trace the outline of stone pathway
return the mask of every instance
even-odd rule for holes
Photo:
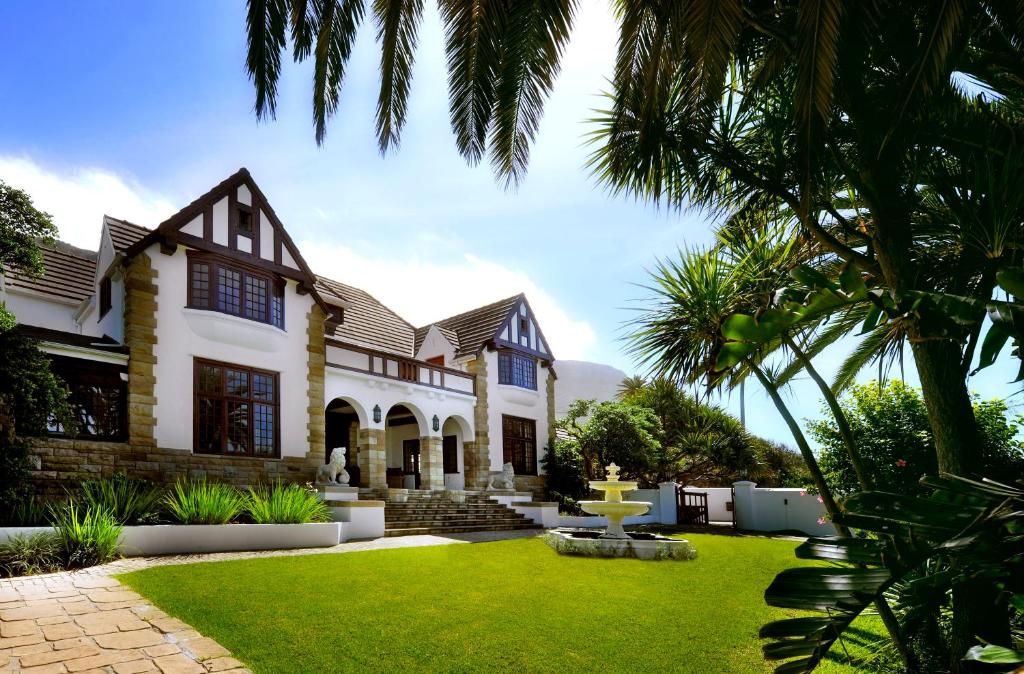
[[[339,553],[392,548],[494,541],[538,535],[539,531],[512,531],[430,536],[411,536],[341,544],[329,548],[122,559],[108,564],[77,571],[0,580],[0,671],[24,674],[106,673],[125,674],[152,672],[167,674],[202,674],[208,672],[239,674],[249,671],[221,645],[153,606],[138,594],[127,589],[111,576],[154,566],[265,557]]]

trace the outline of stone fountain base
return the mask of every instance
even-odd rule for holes
[[[624,557],[645,560],[673,560],[682,561],[696,559],[697,551],[688,540],[667,538],[656,534],[644,533],[629,533],[626,538],[611,538],[603,536],[602,532],[586,529],[571,529],[564,528],[550,530],[544,537],[547,544],[560,554],[611,558]]]

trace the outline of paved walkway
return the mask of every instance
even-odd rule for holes
[[[536,536],[540,532],[534,531],[485,532],[444,536],[411,536],[341,544],[329,548],[122,559],[108,564],[77,571],[0,580],[0,672],[16,672],[21,674],[82,673],[131,674],[149,672],[168,674],[202,674],[208,672],[239,674],[249,671],[222,646],[153,606],[138,594],[127,589],[111,576],[154,566],[265,557],[344,553],[367,550],[481,542]]]

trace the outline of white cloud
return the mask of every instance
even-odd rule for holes
[[[556,299],[536,285],[526,274],[471,254],[465,254],[460,260],[449,263],[416,258],[406,259],[364,254],[349,247],[305,240],[298,244],[311,268],[319,274],[362,288],[414,325],[423,325],[524,291],[555,356],[561,359],[584,359],[596,341],[595,331],[588,322],[572,318]]]
[[[59,230],[61,240],[83,248],[95,250],[98,245],[102,216],[106,214],[150,227],[154,227],[179,209],[170,199],[104,169],[93,167],[79,167],[60,173],[49,170],[24,157],[0,156],[0,179],[12,186],[27,191],[37,208],[50,213]]]

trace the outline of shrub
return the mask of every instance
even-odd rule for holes
[[[18,576],[53,572],[61,570],[63,566],[61,538],[55,533],[47,531],[30,534],[15,535],[0,545],[0,577]]]
[[[123,527],[111,513],[100,508],[90,508],[81,506],[72,499],[61,505],[51,507],[51,516],[56,532],[61,544],[65,565],[69,568],[80,568],[104,563],[117,557],[118,541]]]
[[[147,481],[127,477],[121,473],[108,478],[87,481],[82,484],[82,497],[90,509],[101,509],[110,513],[123,525],[152,524],[158,521],[163,495],[162,491]]]
[[[259,524],[280,524],[322,522],[331,521],[330,512],[315,490],[295,484],[283,484],[277,482],[269,486],[262,485],[249,489],[246,498],[246,509],[253,522]]]
[[[233,521],[244,508],[245,498],[238,490],[229,485],[214,483],[202,479],[190,481],[180,479],[165,498],[164,503],[169,515],[182,524],[223,524]]]
[[[11,526],[48,526],[50,523],[46,507],[35,495],[25,495],[14,502],[10,508],[0,520],[0,524]]]

